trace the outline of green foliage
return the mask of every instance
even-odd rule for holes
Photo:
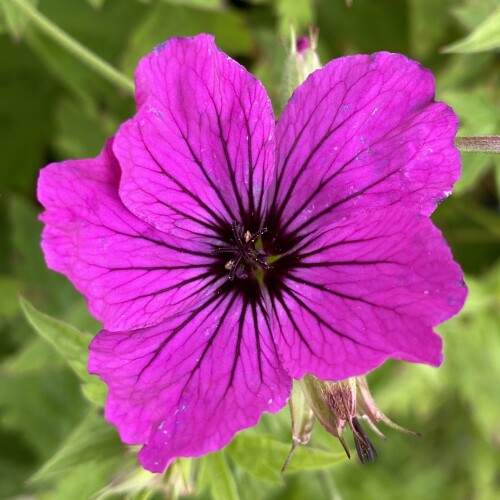
[[[175,5],[183,5],[194,8],[202,10],[217,10],[221,9],[224,5],[224,0],[161,0],[168,3]]]
[[[495,49],[500,47],[500,7],[498,7],[490,16],[472,31],[467,37],[448,46],[444,50],[445,52],[456,53],[470,53],[481,52]]]
[[[29,20],[23,12],[19,10],[15,3],[11,0],[0,0],[0,26],[4,26],[2,30],[10,33],[14,38],[18,39],[22,37],[29,23]],[[35,6],[38,4],[38,0],[27,0],[31,5]]]
[[[239,433],[226,449],[198,459],[179,459],[161,476],[140,469],[134,453],[128,452],[102,414],[107,387],[86,371],[89,342],[101,326],[88,314],[84,301],[64,278],[47,269],[39,246],[41,229],[35,197],[37,173],[41,165],[64,158],[93,156],[135,108],[131,96],[37,27],[11,0],[0,0],[0,150],[2,154],[0,173],[0,413],[0,498],[27,497],[39,499],[176,498],[194,494],[196,498],[234,499],[382,498],[387,499],[498,498],[500,339],[500,204],[500,158],[469,153],[463,155],[463,175],[453,196],[438,209],[435,218],[467,275],[470,292],[465,312],[439,328],[445,340],[445,363],[441,369],[390,362],[370,375],[370,383],[379,405],[392,420],[423,433],[418,439],[387,431],[388,442],[372,439],[380,455],[375,463],[362,469],[355,458],[348,462],[337,440],[317,426],[308,445],[298,447],[284,476],[279,473],[292,446],[289,411],[264,416],[256,428]],[[139,58],[169,37],[207,32],[215,34],[219,46],[254,72],[264,83],[276,106],[290,23],[303,35],[311,22],[320,27],[319,49],[323,61],[346,54],[382,50],[400,51],[419,59],[436,74],[437,98],[453,106],[460,118],[460,136],[500,133],[498,63],[500,13],[497,0],[355,0],[350,8],[341,0],[24,0],[89,51],[130,78]]]
[[[244,18],[239,12],[230,9],[220,12],[205,12],[201,15],[197,15],[195,10],[182,6],[176,7],[160,2],[152,6],[130,39],[123,61],[123,68],[127,74],[132,74],[140,58],[154,47],[172,36],[191,36],[202,32],[214,34],[220,48],[231,55],[249,56],[253,47],[252,39]]]
[[[283,479],[280,472],[290,451],[290,443],[284,443],[276,440],[274,436],[249,431],[239,434],[227,447],[227,451],[233,460],[246,471],[261,480],[280,483]],[[287,473],[310,470],[320,470],[329,468],[345,460],[345,453],[334,453],[309,446],[300,446],[296,451],[287,469]]]
[[[23,311],[29,322],[38,334],[54,347],[73,370],[83,383],[83,394],[92,402],[99,405],[103,405],[105,400],[106,390],[105,386],[97,377],[89,375],[87,368],[87,364],[88,348],[92,335],[88,333],[80,331],[68,324],[55,319],[38,311],[25,299],[21,298],[21,306]]]
[[[235,480],[229,467],[224,452],[218,452],[207,455],[201,459],[201,466],[199,480],[199,486],[201,490],[207,488],[210,492],[212,497],[230,500],[239,500],[239,496]]]
[[[91,411],[66,439],[58,450],[34,475],[30,480],[34,482],[41,482],[56,475],[62,476],[68,473],[75,467],[90,463],[101,464],[108,461],[116,461],[121,459],[123,452],[123,447],[114,428],[110,426],[99,416]]]
[[[29,322],[38,334],[55,347],[79,377],[83,379],[88,377],[86,368],[87,350],[92,335],[80,332],[75,328],[38,311],[27,301],[21,297],[21,306],[23,311]]]

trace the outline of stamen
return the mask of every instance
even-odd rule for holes
[[[272,266],[264,259],[264,253],[255,248],[255,244],[264,233],[268,232],[267,228],[262,228],[253,234],[249,230],[244,230],[243,226],[233,220],[231,226],[233,237],[234,245],[215,248],[211,251],[215,254],[221,254],[228,253],[234,256],[223,267],[229,271],[229,280],[233,281],[235,277],[242,278],[247,278],[246,266],[256,265],[265,270],[269,270]]]

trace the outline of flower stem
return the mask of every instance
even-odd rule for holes
[[[86,65],[104,78],[124,91],[128,94],[133,94],[134,90],[134,85],[132,80],[105,61],[90,51],[83,45],[70,36],[32,6],[25,0],[11,0],[23,14],[27,16],[40,31],[60,45]]]
[[[462,152],[472,152],[495,153],[500,153],[500,135],[493,135],[491,136],[458,137],[456,137],[454,143],[457,148]]]

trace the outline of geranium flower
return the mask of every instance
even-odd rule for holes
[[[432,328],[458,312],[466,295],[462,275],[439,231],[430,222],[429,215],[452,188],[460,173],[460,155],[453,145],[458,119],[448,106],[434,102],[433,74],[402,55],[385,53],[339,58],[314,73],[295,91],[276,126],[270,101],[261,83],[215,46],[212,36],[172,39],[141,60],[136,73],[137,114],[123,125],[97,158],[51,164],[41,172],[37,195],[45,207],[42,245],[49,267],[66,275],[87,298],[90,310],[105,326],[91,344],[89,368],[109,385],[105,417],[117,427],[124,443],[143,445],[138,458],[150,471],[162,471],[177,456],[195,456],[221,448],[240,430],[256,424],[262,413],[280,411],[289,396],[292,379],[310,373],[322,379],[339,380],[368,372],[389,358],[438,365],[442,362],[442,342]]]

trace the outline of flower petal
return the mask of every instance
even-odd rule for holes
[[[175,240],[153,228],[129,212],[118,197],[119,168],[111,150],[111,140],[98,158],[93,159],[73,160],[50,165],[41,171],[38,186],[38,198],[46,209],[40,218],[45,224],[42,239],[42,246],[49,267],[66,275],[87,298],[91,312],[110,329],[132,329],[157,323],[165,316],[201,298],[211,287],[206,266],[213,258],[208,247],[185,238]]]
[[[193,38],[172,39],[143,59],[136,73],[142,104],[135,118],[122,126],[116,137],[114,150],[123,172],[119,195],[132,212],[157,228],[174,235],[180,227],[190,230],[193,235],[222,235],[234,220],[246,227],[250,225],[249,217],[259,220],[264,207],[266,189],[270,182],[274,159],[274,119],[270,100],[260,82],[217,48],[211,36],[201,35]]]
[[[463,305],[467,293],[460,268],[453,261],[450,251],[440,233],[425,216],[403,212],[395,208],[366,212],[327,225],[294,251],[293,258],[296,263],[281,285],[269,291],[275,305],[275,332],[277,345],[285,366],[293,378],[299,378],[309,372],[320,378],[338,380],[369,372],[389,357],[439,366],[442,360],[440,337],[434,333],[432,328],[457,313]]]
[[[273,203],[270,209],[288,230],[298,232],[307,225],[320,224],[323,216],[333,212],[339,217],[361,209],[397,205],[402,208],[428,215],[442,199],[450,194],[453,184],[460,176],[460,155],[452,144],[458,125],[458,119],[451,109],[442,103],[434,103],[434,82],[432,74],[417,63],[397,54],[378,53],[371,56],[351,56],[335,60],[313,74],[295,91],[277,125],[276,138],[278,146],[276,184]]]
[[[220,448],[228,442],[238,430],[255,425],[263,411],[276,412],[284,406],[291,390],[291,380],[281,366],[259,301],[253,303],[232,291],[226,282],[212,297],[201,302],[192,310],[169,318],[159,325],[132,332],[113,332],[103,331],[92,341],[89,365],[90,372],[98,375],[110,386],[105,417],[117,426],[123,441],[130,444],[145,444],[139,455],[142,465],[153,472],[162,472],[172,459],[181,456],[197,456]]]

